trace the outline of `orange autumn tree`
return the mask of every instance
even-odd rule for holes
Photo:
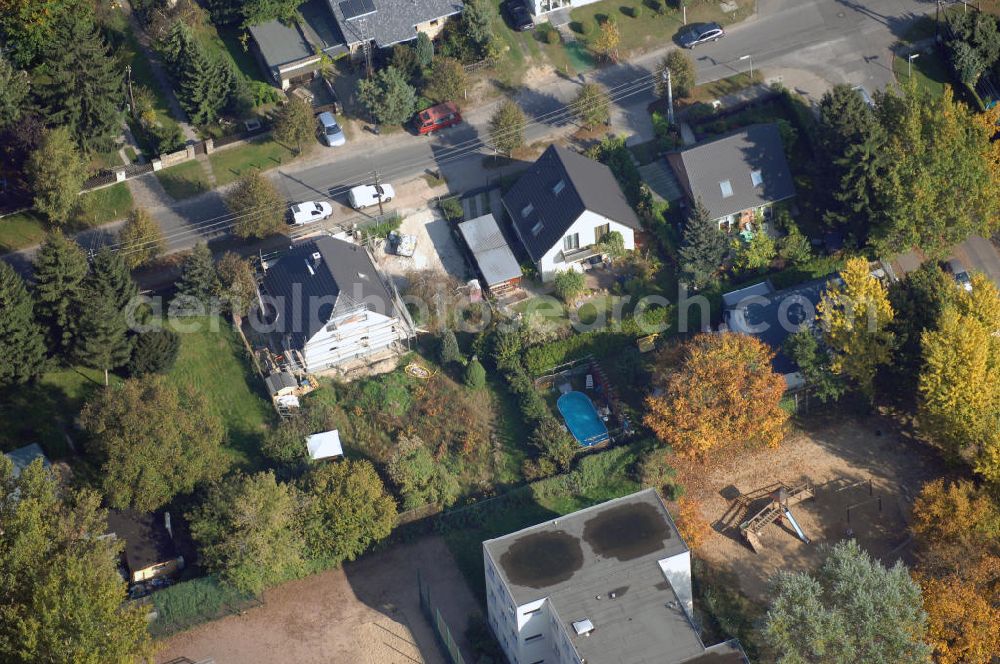
[[[914,503],[912,529],[920,546],[920,562],[914,575],[922,588],[923,604],[928,616],[927,642],[934,648],[935,661],[941,664],[989,664],[1000,650],[1000,508],[987,491],[968,481],[948,482],[940,479],[927,483]]]
[[[680,536],[691,550],[697,550],[703,545],[712,532],[712,527],[702,514],[700,502],[692,498],[683,497],[678,500],[677,508],[676,525]]]
[[[922,588],[923,604],[928,616],[927,642],[934,648],[935,660],[938,664],[989,664],[1000,651],[1000,558],[992,554],[972,555],[973,561],[954,571],[938,576],[918,572],[915,576]]]
[[[784,378],[772,371],[773,352],[761,341],[747,334],[700,334],[682,346],[679,361],[667,365],[669,355],[662,356],[656,382],[661,389],[645,399],[648,410],[644,423],[678,455],[688,458],[702,458],[710,452],[747,446],[777,446],[783,438],[788,415],[779,405],[785,388]]]

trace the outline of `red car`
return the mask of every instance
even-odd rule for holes
[[[424,110],[417,113],[414,120],[414,126],[419,135],[424,135],[460,123],[462,120],[458,107],[452,102],[444,102]]]

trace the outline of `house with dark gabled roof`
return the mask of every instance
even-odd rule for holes
[[[678,179],[687,197],[692,204],[700,200],[714,220],[724,229],[743,229],[762,217],[769,216],[772,204],[793,198],[796,194],[792,176],[788,166],[778,125],[770,123],[752,125],[724,137],[667,155],[667,159]]]
[[[264,335],[273,354],[284,358],[287,367],[293,371],[310,373],[327,372],[349,373],[351,369],[393,357],[407,351],[409,341],[414,334],[412,321],[395,288],[378,267],[365,247],[329,236],[323,236],[292,245],[287,251],[262,261],[263,276],[258,287],[259,300],[250,322],[254,330]]]
[[[634,234],[640,229],[640,223],[609,168],[567,148],[551,145],[503,197],[502,201],[517,235],[537,269],[543,281],[550,281],[561,271],[582,269],[586,263],[603,253],[597,246],[608,232],[617,231],[622,235],[627,251],[635,248]]]

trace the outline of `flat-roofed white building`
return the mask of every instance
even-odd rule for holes
[[[647,489],[483,543],[489,622],[511,664],[743,664],[748,661],[737,641],[705,647],[694,624],[690,552],[654,489]]]

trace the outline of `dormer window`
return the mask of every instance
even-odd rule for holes
[[[762,173],[759,169],[754,171],[751,171],[750,175],[753,186],[756,187],[762,185],[763,181]]]

